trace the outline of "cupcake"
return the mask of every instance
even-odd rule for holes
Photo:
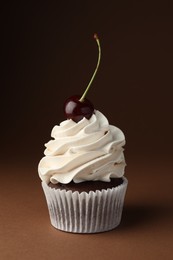
[[[127,180],[124,176],[125,161],[124,157],[123,148],[125,144],[125,140],[123,132],[118,128],[109,124],[105,116],[96,109],[90,120],[85,118],[76,123],[71,119],[64,120],[59,126],[55,126],[52,130],[51,136],[53,139],[46,144],[45,156],[41,160],[38,168],[40,177],[42,181],[42,185],[46,198],[52,225],[56,228],[64,231],[82,233],[93,233],[106,231],[114,228],[119,225],[121,218],[125,193],[127,186]]]
[[[45,156],[40,161],[38,167],[38,172],[42,182],[42,186],[47,202],[51,224],[59,230],[76,233],[96,233],[111,230],[118,226],[121,220],[125,194],[128,182],[124,175],[124,170],[126,165],[124,155],[125,138],[123,132],[115,126],[110,125],[106,117],[99,111],[94,108],[90,101],[84,97],[80,99],[76,96],[67,100],[65,104],[65,112],[67,119],[53,127],[51,134],[52,139],[45,144],[46,148],[44,152]],[[97,36],[96,38],[99,48],[100,46]]]

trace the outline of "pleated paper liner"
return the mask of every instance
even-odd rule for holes
[[[51,188],[44,182],[42,182],[42,186],[44,191],[48,207],[50,218],[51,224],[56,228],[63,231],[77,233],[95,233],[107,231],[113,229],[119,225],[121,220],[124,201],[124,199],[128,183],[128,180],[123,176],[123,183],[117,187],[106,189],[101,190],[86,192],[82,192],[74,191],[76,192],[62,190]]]

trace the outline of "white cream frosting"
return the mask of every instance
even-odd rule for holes
[[[124,174],[125,162],[123,150],[123,146],[125,145],[125,138],[123,132],[118,128],[109,124],[109,122],[103,114],[96,109],[95,112],[89,120],[84,118],[77,123],[70,119],[64,121],[59,125],[54,126],[51,134],[52,140],[45,144],[46,148],[44,152],[45,155],[39,163],[38,170],[40,178],[47,183],[51,182],[55,184],[59,182],[66,184],[73,180],[76,183],[90,180],[95,181],[97,180],[109,182],[111,177],[112,178],[122,177]]]

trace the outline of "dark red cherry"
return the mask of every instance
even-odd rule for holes
[[[87,99],[86,98],[82,101],[80,101],[81,96],[77,95],[75,95],[70,97],[65,101],[64,106],[64,113],[67,119],[71,119],[76,122],[79,122],[82,118],[86,117],[84,118],[90,119],[94,112],[94,107],[92,103]]]
[[[100,63],[101,53],[101,49],[99,39],[96,33],[94,36],[94,38],[97,43],[99,53],[98,54],[98,59],[96,67],[88,85],[85,90],[82,96],[77,95],[69,97],[65,102],[64,105],[64,112],[67,119],[71,119],[76,122],[78,122],[85,117],[85,118],[90,119],[94,112],[94,107],[92,103],[87,99],[86,100],[86,95],[94,79],[98,69]]]

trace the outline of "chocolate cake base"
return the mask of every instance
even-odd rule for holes
[[[77,191],[80,193],[84,191],[88,193],[91,191],[93,191],[105,189],[105,190],[111,188],[116,187],[123,183],[123,179],[121,178],[112,178],[110,182],[96,181],[87,181],[79,183],[74,183],[73,181],[67,184],[58,183],[56,184],[49,183],[48,186],[52,188],[69,191],[69,190],[73,192],[76,191]]]

